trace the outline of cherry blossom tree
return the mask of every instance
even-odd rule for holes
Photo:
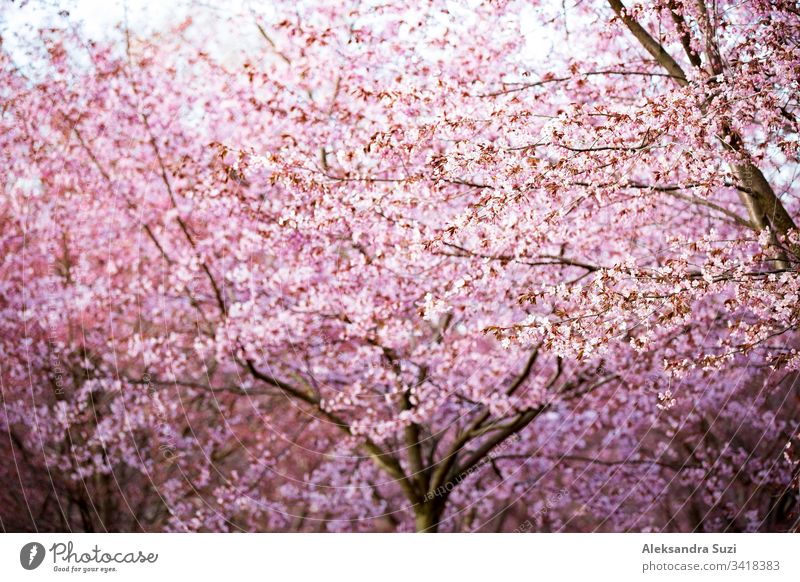
[[[7,508],[3,528],[100,531],[783,531],[798,527],[798,307],[800,240],[796,227],[800,16],[792,2],[752,0],[742,3],[698,0],[464,3],[431,1],[423,3],[275,3],[271,10],[188,20],[145,38],[121,26],[118,40],[93,40],[72,24],[41,30],[23,54],[5,48],[0,57],[3,160],[0,368]]]

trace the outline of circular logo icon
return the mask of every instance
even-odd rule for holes
[[[37,542],[30,542],[23,546],[20,552],[20,562],[23,568],[27,570],[33,570],[40,566],[45,557],[45,549],[43,545]]]

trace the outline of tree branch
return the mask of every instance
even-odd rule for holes
[[[673,77],[680,86],[687,86],[688,82],[685,74],[683,70],[680,66],[659,42],[654,39],[635,19],[628,15],[626,8],[620,0],[608,0],[611,7],[629,30],[650,55]]]

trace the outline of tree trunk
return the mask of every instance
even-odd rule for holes
[[[415,519],[416,531],[419,533],[438,533],[440,511],[435,502],[425,502],[416,506],[415,511]]]

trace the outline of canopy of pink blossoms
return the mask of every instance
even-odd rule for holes
[[[271,10],[190,19],[148,36],[120,28],[113,40],[92,40],[67,15],[30,38],[23,51],[0,48],[0,142],[4,165],[0,203],[0,429],[3,529],[69,531],[787,531],[798,524],[798,367],[800,264],[798,147],[800,79],[800,11],[788,0],[729,1],[428,2],[273,3]]]

